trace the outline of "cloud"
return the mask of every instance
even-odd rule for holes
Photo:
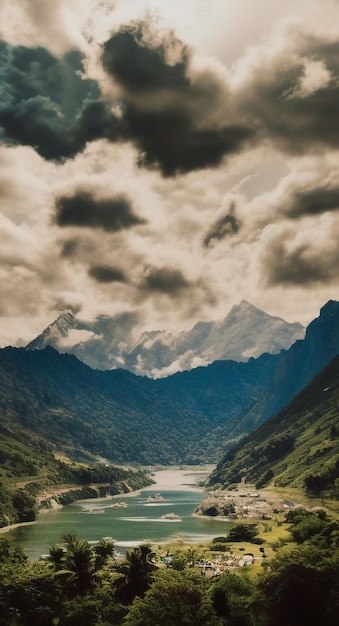
[[[292,218],[299,218],[306,215],[313,216],[332,211],[339,210],[339,185],[332,185],[328,183],[323,184],[318,184],[318,186],[294,191],[288,203],[287,207],[284,207],[282,210],[286,215]]]
[[[168,176],[219,165],[225,155],[231,155],[242,149],[246,141],[252,138],[253,129],[238,121],[227,120],[225,112],[230,105],[230,98],[225,81],[208,69],[193,72],[190,63],[192,52],[173,33],[169,33],[160,40],[153,36],[146,22],[138,22],[123,27],[104,43],[101,60],[104,68],[120,88],[125,136],[135,144],[140,154],[139,164],[159,167],[163,175]]]
[[[80,344],[77,345],[76,354],[81,359],[83,355],[88,360],[88,354],[92,354],[93,360],[92,364],[94,368],[100,366],[108,370],[107,363],[111,362],[112,367],[120,367],[124,365],[123,359],[113,357],[112,353],[116,354],[120,351],[125,351],[131,349],[139,334],[135,335],[135,329],[140,325],[140,312],[134,310],[109,316],[101,315],[97,316],[93,321],[89,323],[85,321],[78,326],[93,332],[93,336],[86,341],[86,346],[84,347]]]
[[[242,113],[247,115],[248,123],[256,126],[261,139],[268,139],[281,150],[294,155],[303,155],[307,149],[316,152],[339,148],[339,119],[337,114],[339,94],[339,39],[328,39],[318,36],[311,36],[294,30],[286,32],[283,44],[279,49],[260,48],[250,51],[238,66],[235,75],[235,98]]]
[[[73,50],[58,58],[42,47],[11,46],[3,41],[0,45],[0,78],[4,89],[0,108],[0,133],[5,142],[32,146],[44,159],[65,160],[84,150],[87,143],[102,139],[112,142],[132,142],[138,153],[139,165],[159,169],[165,177],[219,166],[225,157],[229,157],[268,139],[280,150],[299,155],[307,149],[315,151],[339,147],[339,125],[337,110],[339,91],[339,39],[303,34],[297,30],[286,32],[282,45],[253,48],[227,74],[213,61],[199,67],[191,49],[170,31],[160,36],[155,31],[154,25],[150,19],[121,26],[101,47],[101,63],[114,88],[104,98],[98,81],[85,76],[85,66],[94,68],[79,50]],[[31,8],[36,16],[36,2]]]
[[[29,145],[35,148],[38,153],[46,159],[61,159],[73,156],[84,148],[87,141],[107,136],[111,138],[114,134],[114,116],[109,113],[104,102],[100,102],[100,89],[97,81],[84,77],[83,56],[79,51],[73,51],[66,54],[59,60],[44,48],[28,48],[21,46],[13,47],[0,41],[0,78],[2,85],[2,97],[0,103],[0,132],[3,140],[7,143]]]
[[[94,337],[94,333],[92,331],[84,329],[71,328],[68,332],[66,336],[61,336],[61,338],[58,338],[58,347],[62,348],[67,350],[80,343],[87,342]]]
[[[141,288],[148,291],[157,292],[161,292],[166,294],[176,296],[180,291],[185,290],[191,286],[188,280],[184,276],[181,270],[169,267],[162,267],[158,268],[154,267],[147,267],[144,272],[141,284]]]
[[[104,69],[120,88],[119,99],[111,94],[104,100],[98,81],[85,77],[84,56],[79,50],[72,50],[59,59],[42,47],[31,48],[0,43],[0,78],[3,85],[3,96],[0,105],[0,132],[4,142],[31,146],[46,159],[63,160],[73,157],[84,149],[88,142],[103,139],[113,142],[132,142],[138,151],[140,165],[156,167],[166,176],[219,165],[224,156],[237,153],[252,136],[252,129],[226,115],[224,111],[231,104],[226,82],[210,69],[196,71],[193,77],[190,62],[192,54],[184,44],[171,33],[156,41],[146,22],[123,27],[103,44],[101,58]]]
[[[87,17],[90,11],[91,0],[81,0],[81,12],[79,8],[78,0],[59,0],[55,2],[41,2],[41,0],[1,0],[0,11],[0,28],[2,38],[13,44],[21,44],[33,46],[44,46],[55,54],[60,55],[76,47],[85,47],[85,41],[80,22]]]
[[[339,268],[339,240],[338,233],[329,237],[314,247],[310,241],[299,241],[295,234],[289,229],[285,229],[272,238],[262,255],[262,269],[264,280],[269,287],[280,285],[296,287],[330,283],[336,280]]]
[[[300,79],[299,84],[293,89],[287,97],[307,97],[318,91],[319,89],[327,87],[331,81],[331,75],[323,61],[313,61],[312,59],[308,59],[304,66],[303,75]]]
[[[215,240],[219,241],[227,237],[238,233],[240,226],[239,222],[235,215],[235,204],[233,203],[230,208],[228,213],[217,220],[210,229],[205,236],[203,242],[204,247],[208,247],[210,243]]]
[[[83,228],[99,228],[108,232],[112,232],[130,228],[136,225],[143,224],[146,222],[134,214],[130,200],[125,195],[120,195],[107,199],[100,199],[96,198],[90,193],[86,191],[79,191],[70,196],[61,196],[56,199],[56,222],[60,227],[75,226]],[[68,245],[68,254],[71,248]]]
[[[88,275],[99,283],[125,282],[126,282],[126,278],[123,272],[118,268],[113,267],[106,265],[94,265],[89,268]]]
[[[338,285],[338,225],[339,165],[337,104],[339,79],[338,3],[279,0],[242,0],[238,3],[188,1],[159,4],[159,20],[129,21],[143,15],[147,0],[115,0],[115,6],[105,0],[62,0],[39,7],[39,0],[3,0],[6,10],[0,26],[4,42],[0,48],[0,172],[1,209],[6,219],[0,220],[1,258],[1,342],[15,341],[19,333],[28,341],[70,304],[81,306],[82,319],[104,314],[110,317],[136,309],[141,316],[130,327],[139,331],[190,327],[198,320],[222,319],[233,304],[245,299],[273,314],[308,323]],[[126,202],[118,209],[104,204],[124,197]],[[311,17],[311,6],[317,5],[318,19]],[[294,24],[293,28],[281,25],[281,17]],[[99,339],[93,336],[92,342],[102,350]],[[120,337],[120,320],[113,332]],[[204,3],[208,15],[198,13]]]
[[[68,239],[62,243],[61,256],[63,258],[73,258],[78,255],[78,253],[83,251],[84,246],[83,245],[83,238],[73,237]]]
[[[14,267],[18,267],[22,266],[28,270],[34,265],[39,257],[39,244],[34,235],[34,231],[25,224],[20,226],[14,223],[8,218],[0,213],[0,257],[1,265],[6,265]]]

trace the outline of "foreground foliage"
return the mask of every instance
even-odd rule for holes
[[[196,551],[191,548],[174,553],[170,568],[169,561],[159,561],[149,545],[142,545],[127,552],[123,561],[115,562],[113,541],[106,538],[94,546],[70,533],[66,534],[58,545],[52,546],[48,557],[36,563],[30,562],[22,550],[9,542],[7,538],[0,539],[0,626],[101,626],[299,626],[304,623],[313,626],[323,623],[327,626],[336,626],[339,603],[339,524],[322,510],[311,512],[301,508],[288,512],[285,521],[290,533],[290,541],[275,551],[274,559],[262,559],[262,572],[254,578],[247,569],[226,571],[217,576],[202,576],[203,571],[197,567]]]

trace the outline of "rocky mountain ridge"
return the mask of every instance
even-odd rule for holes
[[[279,353],[283,349],[288,349],[295,341],[304,337],[305,329],[300,323],[289,323],[278,317],[272,316],[243,300],[239,305],[234,306],[226,317],[222,320],[210,322],[199,322],[190,330],[176,333],[165,331],[144,332],[137,340],[133,340],[133,319],[123,316],[112,318],[102,316],[91,322],[80,321],[72,311],[68,310],[27,345],[27,349],[41,349],[50,346],[62,353],[74,354],[90,367],[98,369],[112,369],[122,367],[138,375],[145,375],[154,378],[164,377],[179,371],[189,370],[195,367],[209,364],[217,360],[234,360],[242,363],[252,357],[256,358],[266,352],[273,354]]]

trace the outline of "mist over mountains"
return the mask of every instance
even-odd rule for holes
[[[192,329],[176,333],[158,330],[142,333],[137,340],[133,339],[133,328],[135,321],[132,314],[123,314],[112,318],[101,316],[88,323],[79,320],[72,311],[67,311],[27,345],[27,349],[41,349],[50,346],[62,353],[72,353],[92,368],[104,369],[124,368],[138,375],[145,375],[155,378],[164,377],[179,371],[189,370],[198,366],[206,365],[218,360],[232,360],[245,363],[250,357],[256,358],[265,352],[275,354],[290,347],[297,339],[302,339],[306,331],[300,323],[289,323],[278,317],[272,316],[243,300],[239,305],[233,307],[224,320],[196,323]]]

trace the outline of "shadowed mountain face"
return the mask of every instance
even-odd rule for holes
[[[261,413],[261,420],[263,421],[274,414],[284,406],[302,389],[311,382],[314,376],[328,364],[339,352],[339,302],[331,300],[321,308],[319,317],[312,321],[307,328],[304,340],[296,342],[289,350],[282,352],[268,393],[264,402],[264,408]]]
[[[124,314],[114,318],[100,317],[91,323],[80,322],[72,311],[67,311],[48,327],[35,339],[27,345],[27,349],[41,349],[50,346],[62,353],[72,353],[89,366],[99,369],[110,369],[122,367],[138,375],[145,375],[155,378],[167,376],[178,371],[189,370],[200,365],[206,365],[216,360],[233,360],[244,363],[251,357],[257,357],[266,352],[273,354],[279,353],[283,349],[288,349],[296,340],[304,337],[305,329],[300,323],[291,324],[280,318],[271,316],[243,300],[240,305],[234,306],[225,319],[213,322],[198,322],[191,330],[178,333],[163,331],[144,332],[137,341],[133,340],[133,329],[136,322],[132,314]]]
[[[310,382],[315,374],[339,352],[339,303],[331,301],[323,307],[319,317],[308,326],[305,338],[279,354],[263,354],[258,359],[251,358],[246,362],[220,361],[158,380],[137,376],[125,370],[100,371],[91,369],[72,355],[61,355],[53,349],[33,350],[6,348],[0,351],[0,407],[2,422],[7,428],[25,428],[38,434],[72,456],[85,451],[108,458],[114,462],[137,462],[142,464],[217,461],[228,447],[242,436],[252,432]]]
[[[229,450],[210,477],[209,481],[211,485],[218,483],[225,486],[233,482],[238,482],[245,478],[248,483],[256,483],[258,489],[271,483],[276,486],[305,487],[310,494],[319,495],[325,491],[333,497],[339,498],[339,429],[338,416],[339,394],[339,356],[337,356],[283,409],[267,421],[258,429],[244,440]]]

